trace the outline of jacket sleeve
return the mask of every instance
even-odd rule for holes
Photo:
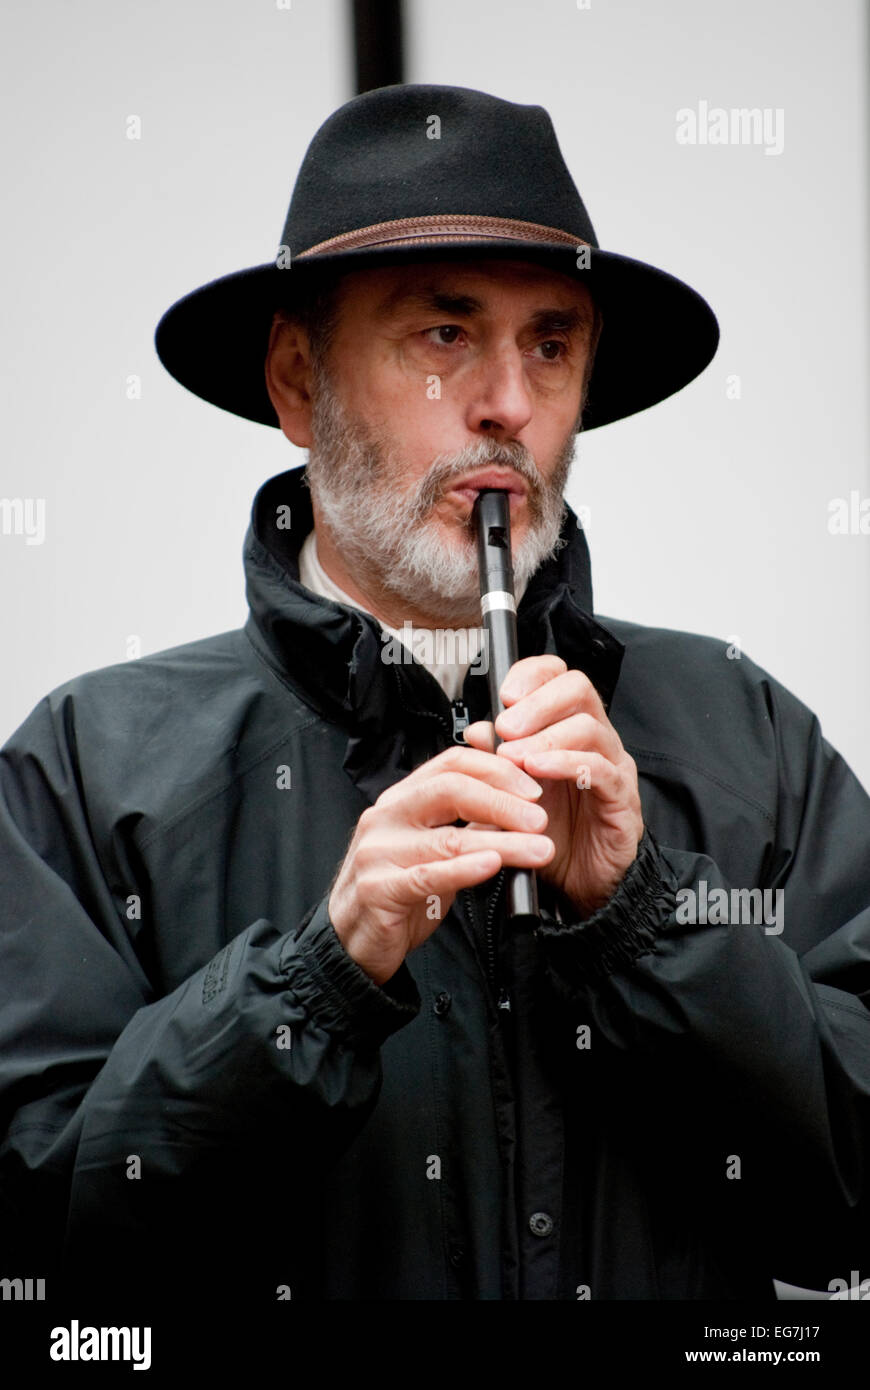
[[[381,1079],[380,1045],[419,1011],[417,990],[405,967],[381,990],[346,955],[328,919],[325,897],[297,924],[255,921],[168,995],[157,997],[115,905],[95,843],[72,735],[58,711],[44,702],[0,753],[0,1104],[4,1120],[0,1164],[1,1274],[91,1268],[120,1251],[157,1246],[170,1226],[180,1231],[186,1209],[201,1214],[209,1203],[231,1215],[233,1186],[279,1174],[287,1181],[340,1154],[363,1125],[376,1101]],[[160,924],[166,932],[185,932],[184,921]]]
[[[777,770],[774,840],[764,861],[773,867],[765,884],[728,883],[711,854],[660,845],[646,828],[636,859],[610,902],[583,922],[562,899],[543,919],[539,937],[550,979],[561,996],[585,1011],[606,1046],[619,1052],[657,1116],[670,1167],[685,1163],[686,1189],[699,1178],[690,1165],[705,1162],[717,1178],[705,1190],[720,1192],[722,1212],[736,1211],[737,1190],[753,1211],[752,1240],[770,1250],[770,1276],[809,1288],[826,1289],[831,1278],[870,1272],[870,827],[870,799],[847,765],[823,738],[816,717],[782,686],[770,680],[771,731]],[[732,892],[756,887],[783,891],[778,914],[745,916]],[[728,895],[724,921],[710,905],[717,888]]]

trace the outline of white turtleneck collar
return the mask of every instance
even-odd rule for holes
[[[483,631],[481,627],[462,629],[425,629],[406,623],[402,629],[391,628],[378,618],[383,632],[406,646],[418,662],[426,667],[451,700],[460,699],[467,671],[480,653],[483,643]],[[299,557],[299,578],[304,586],[320,596],[373,615],[363,605],[346,594],[329,576],[321,565],[317,550],[315,533],[312,529],[302,546]]]

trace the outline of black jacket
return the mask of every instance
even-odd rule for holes
[[[544,891],[541,930],[514,934],[501,923],[502,879],[459,897],[447,919],[382,989],[344,953],[325,912],[330,886],[360,812],[388,785],[452,741],[455,709],[422,666],[384,664],[378,623],[300,587],[296,556],[311,523],[309,496],[296,469],[260,489],[244,550],[251,615],[245,628],[76,678],[43,699],[0,754],[0,1063],[2,1275],[30,1274],[188,1290],[199,1282],[254,1299],[683,1299],[774,1296],[772,1278],[815,1288],[869,1267],[867,1175],[870,1125],[870,800],[803,704],[754,664],[713,639],[594,618],[586,540],[569,513],[565,549],[535,576],[520,606],[520,653],[554,651],[591,676],[639,773],[646,830],[638,857],[609,905],[578,923]],[[684,920],[684,892],[721,889],[783,889],[780,924]],[[485,680],[469,674],[463,697],[471,717],[486,717]],[[280,506],[290,506],[291,529],[276,526]]]

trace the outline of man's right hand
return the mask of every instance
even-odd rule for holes
[[[540,833],[547,826],[547,813],[533,802],[542,794],[542,787],[508,759],[480,750],[455,747],[440,753],[387,790],[361,815],[327,903],[330,920],[346,951],[379,986],[391,978],[408,953],[423,943],[445,917],[458,891],[488,880],[504,865],[535,869],[549,862],[556,850],[552,840]]]

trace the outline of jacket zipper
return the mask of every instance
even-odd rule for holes
[[[470,722],[468,707],[461,700],[451,700],[451,712],[453,725],[452,730],[452,742],[466,747],[463,732]]]
[[[498,1009],[508,1011],[511,1007],[509,995],[505,989],[498,990],[494,921],[496,910],[500,901],[505,872],[503,867],[497,875],[496,884],[486,916],[483,936],[485,949],[487,978]],[[453,743],[466,746],[461,733],[470,722],[468,709],[464,702],[458,699],[450,701],[452,722],[452,728],[443,715],[437,711],[417,709],[411,711],[404,698],[401,678],[397,667],[393,667],[402,705],[411,712],[436,719]],[[479,930],[479,924],[473,892],[467,888],[462,890],[471,922]]]
[[[510,1011],[510,999],[505,989],[498,990],[494,922],[496,910],[500,900],[505,874],[503,867],[497,875],[496,882],[484,925],[484,940],[486,956],[487,976],[493,996],[497,1001],[497,1008]],[[463,892],[470,918],[475,926],[479,926],[475,901],[473,891],[466,887]]]
[[[494,923],[496,910],[501,896],[501,891],[505,875],[503,867],[498,874],[485,920],[483,933],[488,979],[493,996],[496,997],[497,985],[497,970]],[[451,700],[451,706],[453,742],[464,745],[463,730],[470,722],[467,706],[460,700]],[[473,892],[469,887],[463,890],[471,921],[477,925],[476,905]],[[497,995],[497,1008],[510,1010],[510,1002],[506,992],[503,988]]]
[[[402,682],[398,666],[394,664],[393,669],[401,703],[404,709],[411,713],[436,720],[450,737],[452,743],[456,743],[467,746],[461,732],[470,722],[467,706],[460,700],[451,700],[452,729],[443,714],[436,711],[409,706],[405,700]]]

